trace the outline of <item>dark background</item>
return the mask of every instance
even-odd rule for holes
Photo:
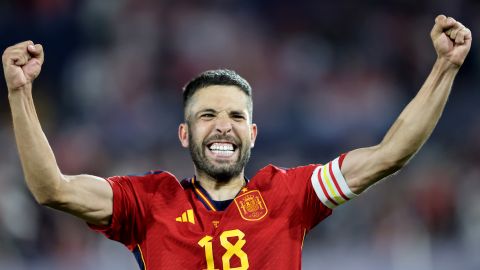
[[[435,16],[442,13],[455,17],[472,30],[474,41],[470,54],[457,78],[444,114],[431,138],[417,156],[403,171],[372,188],[354,201],[336,210],[333,216],[323,222],[306,238],[303,269],[460,269],[480,269],[480,141],[479,72],[480,2],[472,0],[440,1],[387,0],[379,1],[296,1],[220,0],[216,1],[94,0],[17,0],[0,2],[0,48],[28,39],[45,46],[46,60],[41,74],[34,86],[34,96],[40,119],[63,172],[67,174],[87,173],[102,176],[138,173],[152,169],[170,170],[180,178],[192,176],[193,168],[187,151],[181,148],[176,135],[178,124],[182,121],[181,88],[193,76],[205,70],[223,67],[236,70],[250,82],[254,89],[254,121],[259,125],[259,136],[247,170],[248,176],[269,163],[287,167],[328,161],[349,150],[378,143],[401,110],[420,88],[436,57],[429,35]],[[25,186],[13,137],[6,88],[3,81],[0,93],[0,269],[137,269],[133,256],[121,246],[89,231],[83,222],[60,212],[37,206]]]

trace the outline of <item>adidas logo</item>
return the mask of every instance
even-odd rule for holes
[[[194,219],[193,209],[188,209],[187,211],[183,212],[181,216],[177,217],[175,220],[178,222],[188,222],[194,224],[195,224],[195,217]]]

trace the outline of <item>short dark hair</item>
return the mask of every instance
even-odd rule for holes
[[[247,95],[249,99],[248,106],[248,110],[250,115],[250,119],[252,119],[253,104],[252,103],[252,89],[249,83],[242,77],[233,70],[225,69],[219,69],[215,70],[208,70],[203,72],[193,79],[187,83],[183,89],[183,104],[184,112],[186,108],[190,99],[198,90],[206,87],[215,85],[236,86]]]

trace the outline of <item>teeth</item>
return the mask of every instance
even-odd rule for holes
[[[212,150],[212,154],[213,153],[218,156],[228,157],[233,155],[235,153],[232,151],[228,151],[216,150]]]
[[[210,150],[223,151],[233,151],[234,149],[233,145],[229,143],[214,143],[210,146]]]

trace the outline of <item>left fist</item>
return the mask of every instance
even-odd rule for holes
[[[471,47],[472,37],[471,31],[462,24],[449,16],[448,18],[444,15],[438,15],[435,20],[435,24],[431,32],[431,38],[438,57],[446,60],[455,66],[460,67],[463,63]]]

